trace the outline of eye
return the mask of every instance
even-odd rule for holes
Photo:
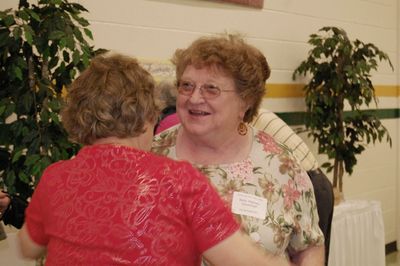
[[[204,84],[203,86],[203,90],[210,96],[218,96],[220,94],[220,90],[216,85],[210,84]]]
[[[194,89],[195,85],[194,83],[187,81],[180,81],[179,84],[179,89],[185,91],[192,91]]]

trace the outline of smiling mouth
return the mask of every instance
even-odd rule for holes
[[[196,110],[189,110],[189,114],[191,115],[198,116],[203,116],[210,115],[210,113],[208,112]]]

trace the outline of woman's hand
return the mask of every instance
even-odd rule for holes
[[[311,246],[302,251],[301,251],[297,253],[292,256],[292,261],[293,265],[300,266],[323,266],[325,262],[324,253],[324,245],[320,245],[318,246]]]
[[[7,193],[0,191],[0,219],[2,219],[4,213],[7,209],[11,201],[11,200]]]

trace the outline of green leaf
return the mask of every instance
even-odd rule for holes
[[[9,39],[10,39],[8,31],[3,31],[5,32],[0,32],[0,47],[7,45]]]
[[[78,38],[76,39],[82,43],[86,42],[85,41],[81,32],[79,29],[80,28],[74,28],[73,32],[75,37]]]
[[[34,155],[27,156],[25,161],[24,164],[24,165],[29,166],[34,164],[39,160],[41,156],[38,154],[32,154]]]
[[[15,76],[20,80],[24,79],[22,77],[22,73],[21,69],[17,66],[14,66],[13,68]]]
[[[19,27],[15,27],[13,30],[13,35],[15,40],[19,40],[22,34],[21,28]]]
[[[19,173],[19,180],[20,180],[26,184],[29,184],[30,183],[30,179],[28,175],[21,171]]]
[[[12,163],[15,163],[22,155],[22,150],[18,150],[20,151],[16,151],[13,155],[12,159]]]
[[[86,27],[90,25],[88,21],[85,19],[75,14],[71,14],[71,15],[75,21],[77,21],[81,26]]]
[[[30,110],[33,104],[33,98],[31,93],[28,93],[24,94],[21,98],[23,106],[26,112],[29,113]]]
[[[330,162],[326,162],[322,164],[321,167],[323,168],[327,168],[331,166],[331,163]]]
[[[80,62],[81,58],[80,54],[78,50],[75,50],[73,53],[73,64],[76,65]]]
[[[13,192],[12,190],[16,191],[15,190],[14,186],[16,178],[15,172],[11,170],[7,173],[6,182],[8,189],[12,188],[11,189],[9,192],[11,193]]]
[[[64,37],[65,37],[65,33],[62,31],[54,30],[56,31],[53,31],[50,33],[48,38],[51,40],[58,40]]]
[[[71,3],[71,6],[76,9],[80,11],[88,12],[88,10],[81,5],[77,3]]]
[[[53,112],[48,113],[50,114],[50,117],[54,123],[59,124],[60,122],[59,116],[55,113]]]
[[[51,110],[55,111],[59,111],[61,106],[60,101],[56,99],[49,101],[48,105],[51,109]]]
[[[32,28],[28,25],[23,25],[24,33],[24,37],[25,35],[26,40],[29,44],[30,45],[32,46],[33,42],[33,34],[34,36]]]
[[[83,53],[82,57],[82,61],[85,67],[86,67],[88,66],[90,62],[89,57],[90,59],[90,55],[86,54],[88,53]]]
[[[41,114],[40,112],[40,117],[41,121],[46,122],[50,121],[49,120],[49,112],[46,110],[42,110]]]
[[[72,79],[74,79],[77,73],[78,72],[74,69],[71,69],[69,73],[69,77]]]
[[[4,23],[6,27],[10,27],[11,25],[15,24],[15,21],[13,16],[11,15],[6,15],[3,19]]]
[[[16,15],[20,18],[27,22],[27,20],[28,22],[30,17],[29,15],[26,10],[27,9],[23,9],[18,11],[17,11]]]
[[[6,106],[5,105],[1,105],[0,108],[0,116],[3,114],[6,109]]]
[[[51,0],[52,3],[56,5],[61,5],[63,1],[64,0]]]
[[[67,41],[67,39],[63,37],[63,38],[60,39],[59,44],[61,50],[63,48],[66,47]]]
[[[40,18],[38,14],[34,11],[32,9],[27,8],[23,10],[26,10],[27,14],[28,12],[29,14],[32,18],[38,22],[40,22]]]
[[[63,60],[66,62],[70,62],[70,56],[68,52],[64,50],[63,53]]]
[[[84,27],[84,31],[86,35],[87,36],[92,40],[93,40],[93,36],[91,31],[89,29],[85,28]]]
[[[70,50],[74,51],[74,50],[76,51],[75,47],[76,45],[74,38],[71,36],[66,36],[65,41],[66,39],[66,48],[67,46]]]

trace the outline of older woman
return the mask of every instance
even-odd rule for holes
[[[74,158],[53,164],[46,169],[35,191],[26,212],[26,222],[19,234],[22,253],[27,257],[36,258],[47,249],[46,265],[199,265],[201,253],[217,265],[242,265],[251,259],[251,265],[284,265],[279,259],[262,253],[243,235],[239,234],[239,226],[205,177],[187,163],[177,162],[148,152],[151,146],[153,129],[158,113],[153,97],[153,78],[133,59],[119,55],[95,57],[88,69],[73,83],[69,91],[67,105],[62,114],[62,121],[71,138],[85,145]],[[244,249],[244,253],[226,255],[231,249]]]
[[[265,82],[271,73],[266,59],[260,51],[244,42],[240,37],[231,35],[219,37],[203,37],[193,42],[187,49],[177,50],[172,60],[176,67],[177,88],[179,94],[177,98],[177,112],[182,123],[157,135],[153,144],[153,150],[170,158],[188,161],[205,173],[252,239],[265,248],[277,254],[286,254],[295,265],[323,265],[324,259],[323,236],[318,226],[318,217],[312,185],[306,173],[295,160],[291,152],[286,146],[275,142],[271,136],[248,125],[256,115],[265,92]]]

